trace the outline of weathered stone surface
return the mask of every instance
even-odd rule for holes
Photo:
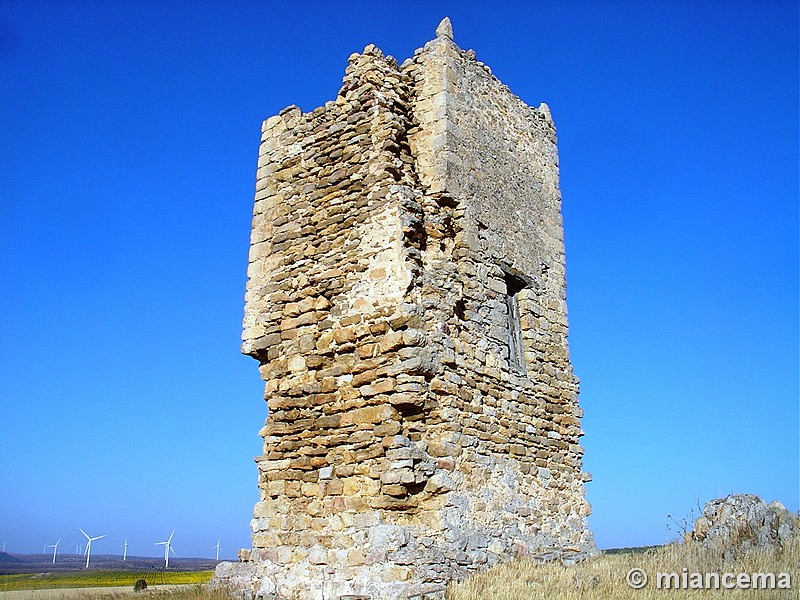
[[[215,577],[211,580],[210,587],[214,589],[228,590],[240,593],[244,591],[250,592],[254,595],[259,586],[256,570],[256,565],[253,563],[240,563],[220,562],[215,569]]]
[[[453,40],[453,32],[451,23],[449,17],[444,17],[443,19],[437,27],[435,32],[437,36],[443,36]]]
[[[800,521],[778,501],[768,504],[754,494],[737,494],[709,501],[705,505],[701,515],[695,522],[694,530],[689,534],[689,538],[706,546],[716,546],[730,556],[756,548],[771,548],[780,547],[792,536],[800,535]]]
[[[241,566],[219,569],[217,577],[271,596],[308,600],[354,595],[391,599],[442,592],[450,580],[518,555],[575,561],[594,551],[584,491],[578,385],[568,355],[564,256],[555,130],[547,106],[527,107],[470,54],[454,44],[448,19],[443,20],[434,39],[401,66],[372,45],[351,56],[338,98],[307,114],[292,106],[264,122],[259,154],[242,350],[259,361],[270,416],[262,430],[264,453],[258,458],[260,499],[254,510],[253,543]]]

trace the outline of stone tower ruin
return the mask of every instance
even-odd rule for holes
[[[401,65],[372,45],[351,56],[337,99],[306,114],[292,105],[264,122],[259,154],[242,349],[259,362],[269,413],[263,430],[263,455],[257,457],[260,498],[254,509],[252,549],[243,553],[243,564],[221,568],[217,578],[248,582],[261,597],[301,599],[438,597],[449,581],[516,555],[579,558],[595,548],[585,520],[590,511],[585,497],[578,387],[568,355],[564,252],[555,128],[547,106],[529,107],[492,75],[490,69],[454,43],[448,19],[443,21],[433,39]]]

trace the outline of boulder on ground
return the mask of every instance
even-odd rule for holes
[[[717,545],[734,553],[744,552],[753,549],[781,548],[790,537],[800,534],[800,520],[777,501],[768,504],[754,494],[738,494],[706,502],[701,515],[695,522],[694,531],[689,534],[690,538],[704,546]]]

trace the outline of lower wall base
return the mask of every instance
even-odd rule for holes
[[[249,562],[219,564],[211,584],[212,588],[226,589],[231,592],[233,598],[269,600],[431,600],[444,598],[450,580],[463,580],[468,574],[514,558],[511,554],[503,556],[490,553],[484,565],[432,564],[406,564],[388,563],[336,568],[326,565],[312,565],[305,561],[289,565],[282,565],[263,558],[261,550],[250,550]],[[534,560],[547,561],[560,560],[566,567],[592,556],[593,550],[552,549],[527,556]]]
[[[521,556],[542,561],[560,560],[565,565],[574,564],[596,552],[593,537],[585,521],[590,509],[583,496],[583,484],[573,476],[561,483],[544,468],[534,476],[522,473],[517,460],[462,453],[450,471],[437,471],[435,489],[450,491],[421,499],[417,513],[377,509],[361,512],[346,510],[309,521],[302,505],[292,506],[288,497],[276,503],[259,503],[253,524],[255,548],[241,552],[242,564],[223,563],[219,566],[213,583],[241,591],[244,597],[287,600],[331,600],[340,599],[401,600],[443,597],[448,583]]]

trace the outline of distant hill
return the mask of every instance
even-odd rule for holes
[[[11,563],[17,563],[21,562],[21,559],[5,552],[0,552],[0,564]]]
[[[73,554],[58,554],[56,563],[52,563],[52,555],[46,556],[42,554],[13,554],[5,552],[0,552],[0,574],[33,573],[85,570],[85,556]],[[120,556],[112,555],[96,555],[92,554],[89,571],[106,570],[151,571],[164,570],[164,558],[128,556],[125,562]],[[169,571],[200,571],[213,570],[220,561],[203,558],[179,558],[170,558]]]

